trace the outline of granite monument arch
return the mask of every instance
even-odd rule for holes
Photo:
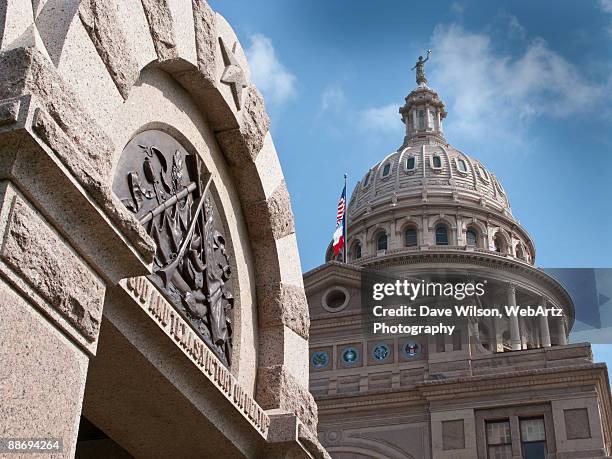
[[[251,83],[247,61],[231,26],[204,1],[186,0],[41,1],[20,0],[7,2],[0,18],[0,151],[2,246],[0,261],[3,316],[3,377],[9,388],[2,403],[3,436],[62,437],[65,456],[73,455],[81,410],[132,455],[207,454],[201,438],[220,444],[216,455],[255,457],[322,457],[326,454],[315,439],[317,408],[308,390],[308,310],[304,294],[289,197],[273,143],[262,97]],[[159,208],[163,193],[180,201],[190,184],[153,179],[131,203],[113,187],[122,173],[122,156],[133,140],[154,133],[175,144],[165,158],[192,159],[189,171],[202,200],[189,219],[170,256],[184,255],[187,246],[205,260],[193,234],[209,241],[208,259],[223,251],[225,267],[203,284],[201,268],[192,282],[210,286],[231,274],[231,289],[222,292],[222,310],[232,316],[231,328],[207,323],[213,339],[206,341],[189,314],[181,313],[149,276],[158,271],[159,243],[138,215],[137,200],[151,197]],[[184,298],[186,307],[215,309],[215,287],[204,292],[199,303]],[[146,420],[134,410],[139,402],[161,418]],[[169,440],[190,427],[200,429],[181,444]],[[201,209],[218,220],[207,233],[206,217],[196,224]],[[121,423],[109,407],[122,411]],[[148,146],[147,158],[160,157]]]

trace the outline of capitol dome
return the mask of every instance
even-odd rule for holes
[[[443,134],[443,121],[447,114],[444,103],[435,91],[429,88],[423,73],[417,80],[417,86],[407,97],[399,112],[407,131],[400,148],[385,157],[366,172],[356,185],[348,204],[348,262],[364,266],[376,259],[410,255],[416,252],[449,251],[475,252],[512,259],[533,265],[535,257],[535,247],[527,232],[512,215],[507,193],[494,174],[478,160],[465,154],[448,143]],[[326,260],[334,259],[333,252],[328,249]]]

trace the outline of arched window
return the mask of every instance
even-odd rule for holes
[[[448,231],[447,227],[443,225],[438,225],[435,230],[436,245],[449,245]]]
[[[405,245],[408,247],[412,247],[417,246],[417,233],[416,229],[411,227],[412,228],[407,228],[405,231]]]
[[[476,231],[470,228],[466,232],[466,240],[467,246],[474,247],[478,246],[477,245],[477,240],[478,236]]]
[[[505,249],[506,247],[505,242],[501,235],[497,234],[494,239],[494,243],[495,251],[499,253],[505,253]]]
[[[384,232],[378,236],[377,241],[377,250],[380,251],[387,250],[387,236]]]
[[[389,175],[390,173],[391,168],[391,164],[390,163],[386,163],[383,167],[382,176],[385,177]]]
[[[416,160],[414,156],[411,156],[406,159],[406,170],[409,171],[414,171],[416,168]]]
[[[467,167],[466,162],[462,159],[457,159],[457,167],[459,171],[463,173],[467,173]]]
[[[434,155],[432,158],[432,167],[435,169],[440,169],[442,166],[441,157],[438,155]]]
[[[362,254],[362,250],[361,245],[360,243],[356,243],[353,251],[354,259],[358,259],[361,258]]]
[[[516,247],[516,257],[522,260],[524,260],[526,259],[522,248],[520,243],[518,243]]]

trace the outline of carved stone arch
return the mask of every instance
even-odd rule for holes
[[[351,261],[355,260],[364,256],[364,246],[361,240],[361,238],[357,237],[355,237],[351,242],[349,250],[349,260]],[[355,252],[358,246],[360,247],[360,257],[356,257],[356,252]]]
[[[307,388],[309,315],[303,286],[292,211],[289,197],[271,135],[262,96],[249,81],[249,70],[237,37],[225,20],[211,9],[205,1],[171,0],[132,2],[123,1],[83,0],[76,11],[62,18],[67,27],[53,28],[49,18],[59,0],[38,3],[37,11],[10,13],[31,15],[36,22],[11,31],[12,37],[2,36],[0,59],[0,72],[7,83],[0,88],[0,100],[10,100],[8,124],[16,124],[49,152],[69,183],[77,184],[91,200],[81,211],[83,219],[104,221],[108,229],[101,239],[125,248],[126,255],[119,260],[108,260],[99,270],[108,281],[145,274],[152,263],[155,246],[142,227],[111,192],[112,179],[120,152],[137,130],[152,126],[144,122],[136,129],[117,131],[117,115],[142,88],[142,77],[163,79],[170,76],[179,86],[163,88],[181,98],[184,91],[206,121],[209,137],[216,143],[228,166],[228,173],[212,177],[216,184],[231,178],[245,223],[252,263],[248,268],[253,276],[252,291],[257,303],[259,350],[266,350],[266,358],[257,360],[256,400],[265,409],[281,409],[295,413],[311,430],[316,428],[316,406]],[[94,258],[93,249],[85,248],[85,256]],[[54,42],[63,44],[51,50]],[[57,214],[58,222],[66,216]]]
[[[465,221],[464,229],[462,229],[464,236],[470,228],[475,229],[477,234],[477,247],[482,248],[487,248],[489,243],[488,242],[488,238],[486,226],[480,220],[476,219],[473,219]]]
[[[495,251],[497,247],[495,244],[497,240],[501,243],[500,250],[502,254],[508,254],[513,249],[512,244],[511,238],[507,232],[503,228],[499,228],[494,231],[491,241]]]
[[[456,222],[449,217],[445,215],[434,218],[432,224],[428,227],[432,235],[432,240],[435,246],[436,240],[436,229],[441,225],[446,227],[448,232],[448,245],[455,245],[457,241],[457,227]]]

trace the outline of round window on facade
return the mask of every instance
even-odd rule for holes
[[[322,369],[327,367],[330,361],[328,353],[324,351],[317,351],[312,354],[311,358],[311,362],[312,366],[316,369]]]
[[[378,344],[373,348],[372,353],[372,355],[373,359],[379,361],[383,361],[387,360],[390,356],[391,352],[389,347],[385,344]]]
[[[403,348],[403,352],[406,358],[411,359],[413,359],[419,357],[421,353],[421,347],[419,343],[413,341],[409,341],[404,344]]]
[[[335,286],[326,290],[323,295],[321,303],[323,308],[329,312],[339,312],[346,308],[349,302],[350,298],[349,292],[346,288],[339,286]]]
[[[342,360],[345,364],[350,365],[357,363],[359,356],[357,349],[353,347],[347,347],[342,353]]]

